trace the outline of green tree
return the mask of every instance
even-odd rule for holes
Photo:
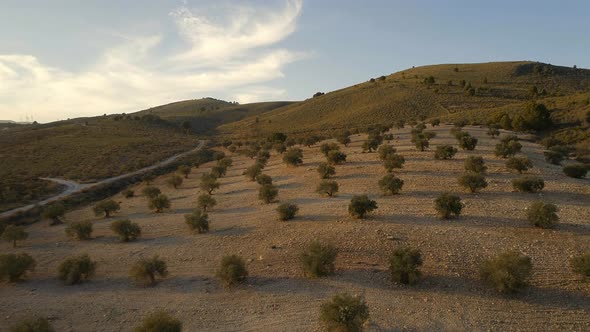
[[[91,222],[86,220],[87,221],[81,221],[73,222],[69,223],[65,230],[66,235],[72,238],[75,238],[79,240],[86,240],[90,239],[93,230],[93,226]]]
[[[340,151],[340,148],[338,144],[334,143],[324,143],[320,145],[320,153],[321,151],[323,155],[327,157],[329,152],[332,151]]]
[[[485,174],[487,170],[487,166],[485,164],[483,157],[479,156],[468,156],[464,162],[464,167],[465,171],[470,172],[481,174]]]
[[[96,268],[96,262],[92,261],[87,254],[82,254],[82,255],[71,257],[65,260],[59,265],[58,270],[58,278],[62,281],[67,285],[72,285],[77,284],[89,279],[94,275]]]
[[[120,204],[115,201],[111,199],[109,200],[101,201],[94,206],[93,210],[96,216],[100,216],[104,215],[106,219],[107,218],[108,218],[112,215],[110,214],[120,210]]]
[[[576,164],[572,165],[568,165],[563,168],[563,173],[569,177],[576,178],[581,178],[585,177],[588,172],[589,168],[588,166],[579,164]]]
[[[10,332],[55,332],[55,329],[51,325],[48,319],[44,317],[32,316],[20,321],[15,325],[10,328]]]
[[[328,197],[332,197],[338,192],[339,188],[339,186],[337,182],[332,180],[322,180],[318,185],[315,191],[321,195],[328,195]]]
[[[222,282],[228,288],[244,282],[247,278],[248,274],[244,260],[240,257],[236,255],[223,256],[219,269],[216,271],[216,275]]]
[[[336,174],[335,168],[331,165],[327,163],[323,162],[319,163],[317,171],[321,179],[326,179],[331,177],[332,176]]]
[[[378,208],[376,201],[369,199],[367,195],[354,195],[352,198],[350,203],[348,207],[348,211],[350,215],[357,218],[362,219],[369,213]]]
[[[407,247],[402,247],[395,250],[389,259],[389,269],[392,280],[399,283],[412,285],[417,282],[421,275],[419,268],[423,263],[422,256],[420,250]]]
[[[193,232],[201,234],[209,232],[209,221],[207,213],[199,209],[195,209],[191,214],[187,214],[183,217],[185,217],[185,222]]]
[[[213,166],[210,173],[213,177],[218,178],[224,177],[225,176],[228,168],[222,165],[216,165],[214,166]]]
[[[191,167],[187,165],[180,165],[178,168],[178,172],[184,176],[186,178],[188,178],[188,176],[191,172]]]
[[[449,193],[442,193],[435,201],[435,208],[439,215],[443,219],[449,219],[453,216],[458,217],[461,213],[463,205],[459,196],[453,195]]]
[[[200,180],[200,184],[199,186],[201,190],[205,191],[210,195],[212,194],[214,190],[219,188],[220,184],[214,176],[206,173],[201,176]]]
[[[350,144],[351,140],[349,136],[350,136],[349,134],[345,134],[343,133],[336,138],[339,143],[345,146],[349,146],[347,145]]]
[[[142,191],[143,194],[150,199],[157,197],[161,192],[159,188],[152,186],[146,186]]]
[[[590,252],[576,256],[571,259],[571,264],[574,272],[579,274],[586,278],[590,277]]]
[[[65,214],[66,210],[64,205],[60,202],[57,202],[52,204],[45,207],[42,214],[43,218],[47,219],[51,219],[52,221],[51,225],[56,225],[61,224],[63,223],[61,219]]]
[[[288,165],[292,166],[296,166],[302,164],[303,162],[303,152],[300,148],[290,147],[285,153],[283,157],[283,161]]]
[[[259,194],[258,195],[259,199],[268,204],[273,202],[276,198],[278,195],[278,189],[276,186],[272,185],[262,185],[259,190]]]
[[[388,173],[393,171],[393,169],[402,168],[404,163],[405,163],[405,158],[402,156],[398,154],[393,153],[387,155],[384,161],[384,166]]]
[[[396,149],[392,146],[391,145],[383,144],[378,149],[379,158],[383,161],[385,161],[388,157],[388,156],[396,153]]]
[[[404,181],[398,178],[392,174],[387,174],[380,180],[378,184],[382,191],[386,194],[390,194],[394,195],[399,193],[399,192],[402,188],[404,184]]]
[[[202,194],[198,197],[197,202],[197,207],[205,212],[209,209],[213,207],[217,204],[217,202],[211,195],[207,194]]]
[[[263,167],[260,164],[256,163],[255,164],[249,167],[244,171],[243,175],[244,175],[252,181],[255,181],[257,177],[261,174],[262,170]]]
[[[148,205],[150,209],[155,210],[156,213],[160,213],[165,209],[170,208],[171,204],[169,199],[166,195],[160,194],[150,200]]]
[[[488,184],[484,176],[480,173],[470,172],[469,171],[461,175],[458,179],[458,183],[463,187],[469,189],[470,193],[475,193],[481,189],[486,188]]]
[[[540,201],[536,201],[528,208],[527,213],[527,219],[530,223],[536,227],[543,228],[551,228],[555,226],[559,221],[559,216],[556,214],[559,210],[556,205],[549,203],[545,203]]]
[[[540,192],[544,187],[544,180],[538,177],[534,176],[523,176],[513,180],[512,183],[514,189],[520,192],[526,192],[533,193]]]
[[[509,170],[510,169],[517,171],[521,175],[523,171],[527,171],[529,169],[533,167],[533,166],[532,162],[527,158],[529,157],[510,157],[506,162],[506,166]]]
[[[2,233],[2,237],[5,241],[10,242],[12,242],[13,246],[15,249],[17,245],[17,241],[23,241],[27,239],[29,234],[25,231],[24,227],[15,225],[8,225],[4,230]]]
[[[119,236],[119,238],[122,242],[126,242],[135,241],[141,234],[141,230],[140,226],[136,223],[131,222],[129,219],[124,219],[115,221],[110,225],[110,229]]]
[[[338,253],[338,249],[329,244],[323,244],[318,241],[312,241],[303,252],[301,256],[301,261],[305,276],[316,278],[331,275],[334,273],[335,269],[334,263]]]
[[[152,313],[145,317],[141,325],[137,326],[134,330],[134,332],[182,332],[182,322],[176,318],[163,311],[158,311],[153,313]]]
[[[19,254],[0,254],[0,280],[7,279],[11,282],[16,282],[22,279],[28,271],[33,271],[36,265],[35,260],[29,255],[25,253],[21,253]]]
[[[514,251],[509,251],[501,254],[494,258],[484,261],[480,268],[480,276],[483,281],[500,292],[505,293],[514,293],[519,291],[527,286],[527,279],[531,276],[532,267],[531,258]]]
[[[288,203],[283,203],[278,206],[277,211],[279,215],[279,219],[282,221],[285,221],[293,219],[297,213],[299,209],[297,205]]]
[[[142,258],[132,266],[129,273],[132,280],[139,286],[150,287],[155,285],[157,281],[157,277],[165,278],[168,274],[167,263],[156,255],[151,258]]]
[[[474,150],[477,145],[478,141],[478,139],[466,133],[467,135],[462,135],[459,141],[459,145],[461,149],[470,151]]]
[[[359,297],[354,297],[348,294],[344,293],[336,295],[329,301],[322,304],[320,310],[320,321],[327,331],[340,331],[355,332],[363,330],[363,326],[369,317],[369,311],[368,307],[363,299]]]
[[[449,145],[440,145],[442,146],[437,146],[434,156],[437,160],[441,159],[443,160],[452,159],[457,152],[457,149]]]
[[[175,189],[177,189],[183,182],[183,178],[180,176],[175,174],[171,176],[166,180],[167,184],[171,186]]]
[[[345,162],[347,157],[348,156],[344,153],[337,150],[330,150],[327,155],[327,162],[333,165],[337,165]]]
[[[521,151],[522,145],[518,142],[518,138],[514,135],[509,135],[501,139],[500,143],[495,146],[495,155],[505,158],[513,156]]]

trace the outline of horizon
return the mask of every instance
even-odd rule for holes
[[[522,61],[535,61],[568,67],[589,68],[590,64],[585,56],[590,49],[590,43],[583,37],[590,25],[583,17],[590,5],[581,1],[555,4],[549,1],[519,3],[506,12],[506,1],[475,5],[465,1],[454,1],[452,6],[431,1],[399,2],[376,1],[370,9],[351,1],[314,3],[301,0],[246,1],[181,1],[171,4],[148,0],[139,8],[113,1],[74,3],[64,0],[49,4],[38,1],[25,5],[17,1],[8,1],[0,15],[0,36],[4,41],[0,48],[0,120],[48,122],[72,118],[134,112],[173,102],[207,97],[244,103],[280,100],[299,101],[310,97],[317,91],[327,92],[347,87],[374,77],[424,65]],[[545,19],[552,19],[552,25],[537,23]],[[566,15],[572,16],[567,20],[554,20]]]

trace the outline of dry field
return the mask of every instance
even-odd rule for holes
[[[590,180],[565,178],[560,168],[544,162],[541,146],[523,141],[523,150],[536,166],[528,172],[544,177],[546,186],[541,194],[513,193],[510,181],[517,176],[504,168],[504,161],[493,156],[493,147],[496,142],[485,135],[485,129],[470,127],[465,128],[481,142],[473,152],[460,151],[453,160],[437,161],[433,158],[434,146],[441,144],[456,144],[447,126],[434,128],[438,136],[431,140],[431,150],[418,153],[410,142],[409,129],[394,132],[396,138],[391,142],[406,159],[405,167],[395,173],[406,182],[402,194],[395,196],[381,196],[377,182],[386,173],[376,153],[360,153],[364,135],[352,136],[353,143],[342,150],[348,154],[348,163],[336,167],[340,193],[335,198],[323,198],[314,192],[319,179],[315,168],[324,158],[318,147],[304,148],[304,165],[289,168],[274,153],[264,171],[279,187],[279,201],[299,204],[299,217],[289,222],[277,221],[276,203],[266,205],[257,199],[258,184],[248,181],[241,172],[255,161],[241,156],[233,156],[234,163],[214,196],[219,204],[210,212],[211,232],[203,235],[192,235],[184,222],[184,215],[197,205],[199,174],[208,171],[212,163],[197,168],[177,191],[166,186],[164,176],[155,182],[172,200],[172,209],[162,214],[148,212],[145,196],[124,199],[121,195],[115,196],[123,208],[113,219],[97,219],[89,206],[69,213],[66,220],[93,220],[94,226],[93,241],[77,241],[66,238],[63,226],[50,227],[46,221],[29,226],[30,238],[14,250],[8,242],[0,244],[1,252],[28,252],[37,260],[37,268],[27,281],[16,284],[0,283],[0,330],[6,329],[8,323],[32,313],[49,316],[58,331],[130,331],[149,312],[164,309],[181,319],[186,331],[319,331],[319,305],[333,294],[340,292],[363,294],[370,309],[369,331],[590,331],[590,284],[571,272],[569,257],[590,250]],[[531,285],[524,293],[514,296],[499,295],[478,281],[477,267],[482,260],[509,249],[521,251],[533,259],[533,274]],[[300,252],[313,238],[329,242],[339,247],[336,275],[327,278],[306,280],[299,265]],[[387,258],[398,244],[421,248],[424,257],[423,278],[416,286],[396,285],[389,280]],[[64,286],[56,278],[57,265],[66,257],[87,252],[98,264],[96,276],[89,282],[74,286]],[[156,254],[167,261],[170,276],[153,288],[137,288],[128,278],[129,266],[141,257],[148,257]],[[469,155],[483,155],[488,165],[488,188],[477,194],[468,194],[457,185],[457,178],[463,169],[463,160]],[[246,259],[250,276],[246,284],[230,290],[224,289],[213,276],[222,256],[236,253]],[[561,225],[552,230],[534,229],[525,220],[525,208],[537,198],[553,202],[560,207]],[[459,192],[466,206],[460,219],[446,221],[437,219],[432,202],[443,191]],[[144,235],[137,242],[121,243],[109,229],[110,222],[125,216],[140,224]],[[347,206],[352,195],[363,193],[376,200],[379,207],[368,219],[360,221],[347,216]],[[139,194],[143,185],[133,188]]]

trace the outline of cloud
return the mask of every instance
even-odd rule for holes
[[[104,51],[91,66],[82,71],[74,72],[48,66],[32,55],[0,55],[0,119],[21,119],[26,115],[33,115],[35,120],[43,122],[66,118],[113,113],[130,112],[165,103],[185,99],[220,94],[241,102],[251,102],[279,98],[285,94],[284,90],[263,85],[270,81],[284,77],[283,69],[286,65],[305,57],[306,53],[274,47],[277,43],[285,39],[296,30],[297,21],[302,9],[302,0],[288,0],[283,7],[276,10],[238,5],[224,8],[225,17],[212,16],[202,9],[191,9],[184,6],[173,11],[169,17],[175,22],[176,32],[184,43],[178,51],[162,55],[162,44],[167,41],[163,35],[157,35],[121,38],[121,43]]]

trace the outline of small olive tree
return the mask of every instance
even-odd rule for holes
[[[457,153],[457,149],[449,145],[443,145],[441,146],[437,146],[435,151],[434,158],[438,160],[445,160],[453,158],[456,153]]]
[[[324,244],[318,241],[312,241],[307,247],[301,255],[301,261],[304,273],[306,276],[314,278],[331,275],[334,273],[335,269],[334,263],[338,253],[337,248],[329,244]]]
[[[159,188],[152,186],[146,186],[142,191],[143,195],[144,195],[150,199],[157,197],[160,193],[161,195],[161,191]]]
[[[61,219],[65,214],[66,210],[64,205],[60,202],[57,202],[52,204],[45,207],[43,211],[42,216],[44,219],[51,219],[52,221],[50,225],[56,225],[61,224],[63,223]]]
[[[386,174],[378,183],[378,184],[381,189],[385,194],[389,194],[393,195],[398,194],[401,190],[404,184],[404,181],[396,177],[395,175],[391,174]]]
[[[150,200],[148,206],[150,209],[155,210],[156,213],[160,213],[165,209],[170,208],[171,204],[170,200],[169,199],[166,195],[160,194]]]
[[[571,265],[573,269],[574,272],[581,275],[585,278],[586,278],[590,277],[590,252],[587,253],[575,256],[571,259]]]
[[[111,215],[111,213],[114,213],[120,210],[120,206],[119,203],[111,199],[107,200],[105,200],[98,203],[94,206],[93,210],[96,216],[99,217],[104,215],[105,218],[109,218]]]
[[[197,202],[197,207],[205,212],[209,209],[213,208],[217,203],[217,202],[211,195],[207,194],[202,194],[198,197]]]
[[[481,174],[485,174],[487,170],[487,166],[485,164],[483,157],[479,156],[468,156],[464,162],[464,168],[467,172],[471,172]]]
[[[167,184],[175,189],[176,189],[183,183],[183,179],[181,176],[174,174],[170,176],[166,181]]]
[[[538,177],[534,176],[523,176],[513,180],[512,183],[513,187],[516,191],[523,192],[535,193],[541,191],[544,187],[544,180]]]
[[[404,163],[405,163],[405,159],[404,157],[400,155],[395,153],[391,153],[391,154],[386,155],[384,161],[384,166],[388,173],[393,171],[393,169],[402,168]]]
[[[506,162],[506,167],[509,169],[517,171],[521,175],[523,171],[527,171],[529,169],[533,167],[533,165],[531,161],[530,161],[528,157],[510,157]]]
[[[16,282],[20,280],[25,276],[28,271],[33,271],[36,265],[35,260],[29,255],[25,253],[21,253],[17,254],[12,253],[10,254],[0,254],[0,280],[8,279],[8,281],[12,282]]]
[[[134,332],[182,332],[182,322],[176,318],[163,311],[157,311],[146,316],[143,320],[141,324],[134,329]]]
[[[149,287],[154,286],[157,282],[157,277],[165,278],[168,274],[167,263],[156,255],[151,258],[142,258],[132,266],[129,273],[131,278],[137,286]]]
[[[278,195],[278,189],[276,186],[272,185],[262,185],[259,189],[259,193],[258,195],[259,199],[268,204],[273,202],[276,198]]]
[[[338,165],[343,163],[346,161],[347,155],[344,153],[340,151],[336,150],[332,150],[328,152],[327,157],[327,161],[332,165]]]
[[[343,293],[336,295],[330,300],[322,304],[320,310],[320,321],[327,331],[363,331],[363,326],[369,317],[369,309],[365,302],[362,298]]]
[[[178,172],[184,176],[186,178],[188,178],[188,176],[191,172],[191,167],[188,165],[180,165],[178,168]]]
[[[328,197],[332,197],[338,192],[339,188],[339,186],[337,182],[332,180],[322,180],[318,185],[315,191],[321,195],[327,195]]]
[[[439,215],[443,219],[449,219],[454,216],[458,217],[461,213],[463,206],[462,202],[459,196],[453,195],[449,193],[442,193],[439,197],[435,199],[435,208]]]
[[[532,267],[531,258],[515,251],[510,251],[501,254],[494,258],[484,261],[480,268],[480,276],[484,282],[502,293],[514,293],[524,289],[527,285],[527,279],[531,276]]]
[[[283,155],[283,160],[287,165],[292,166],[297,166],[303,163],[303,152],[300,148],[290,147]]]
[[[54,332],[56,331],[52,326],[49,321],[46,317],[35,316],[31,316],[24,319],[20,321],[16,324],[11,327],[10,330],[12,332]]]
[[[91,222],[86,220],[87,221],[78,221],[69,223],[65,230],[66,235],[72,238],[80,240],[90,240],[93,229],[93,226]]]
[[[321,179],[325,179],[329,178],[334,175],[335,175],[336,172],[334,166],[324,162],[321,162],[319,165],[317,170],[319,175]]]
[[[590,167],[580,164],[576,164],[572,165],[568,165],[563,168],[563,171],[566,176],[574,178],[582,178],[586,176]]]
[[[208,215],[204,212],[199,209],[195,209],[191,214],[187,214],[183,217],[185,217],[185,222],[189,227],[192,232],[200,234],[207,233],[209,230],[209,222]]]
[[[218,189],[220,186],[220,184],[214,176],[210,174],[203,174],[200,179],[200,183],[199,186],[201,190],[205,191],[210,195],[212,194],[214,190]]]
[[[89,279],[94,275],[96,268],[96,262],[92,261],[87,254],[81,254],[83,255],[71,257],[65,260],[59,265],[58,270],[58,278],[62,281],[67,285],[72,285],[77,284]]]
[[[352,198],[350,203],[348,207],[348,211],[350,215],[354,217],[359,219],[363,219],[367,214],[378,208],[376,201],[369,199],[367,195],[354,195]]]
[[[278,206],[277,211],[279,215],[279,219],[282,221],[286,221],[294,219],[299,209],[297,205],[288,203],[283,203]]]
[[[462,135],[459,140],[459,145],[461,149],[471,151],[475,149],[477,145],[478,141],[478,139],[472,136],[467,133],[464,133],[467,135]]]
[[[541,201],[535,201],[527,210],[527,219],[530,223],[536,227],[543,228],[551,228],[556,226],[559,221],[559,216],[556,214],[559,210],[556,205],[549,203],[545,203]]]
[[[219,269],[216,271],[216,276],[220,279],[224,286],[229,288],[234,286],[245,281],[248,275],[248,274],[244,260],[240,257],[236,255],[223,256]]]
[[[522,150],[522,145],[518,141],[518,137],[514,135],[509,135],[502,138],[500,142],[495,147],[495,155],[503,158],[507,158],[515,155]]]
[[[419,268],[423,263],[422,256],[420,250],[407,247],[402,247],[395,250],[389,259],[389,269],[392,280],[399,283],[412,285],[417,282],[421,274]]]
[[[480,173],[470,172],[466,172],[458,178],[459,185],[467,189],[472,193],[474,193],[482,189],[486,188],[488,184],[484,176]]]
[[[129,219],[118,220],[113,222],[110,227],[113,232],[119,236],[119,238],[122,242],[126,242],[135,241],[141,234],[141,230],[140,226],[136,223],[131,222]]]
[[[17,245],[17,241],[23,241],[27,239],[29,234],[25,231],[24,227],[15,225],[8,225],[4,230],[2,233],[2,237],[5,241],[10,242],[12,242],[13,246],[15,249]]]
[[[262,172],[263,167],[259,163],[255,163],[255,164],[247,168],[243,173],[246,177],[252,181],[255,181],[256,179]]]
[[[378,149],[379,158],[383,161],[385,161],[388,156],[392,154],[395,154],[397,150],[392,146],[391,145],[383,144]]]

